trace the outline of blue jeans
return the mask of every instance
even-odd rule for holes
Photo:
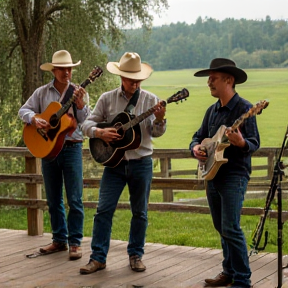
[[[208,181],[206,187],[207,197],[214,226],[220,235],[224,259],[222,263],[224,274],[231,276],[233,278],[234,284],[232,285],[246,286],[250,287],[250,283],[251,271],[249,265],[249,260],[245,237],[240,226],[240,216],[248,181],[246,177],[235,175],[230,175],[226,179],[222,179],[218,182],[214,180]]]
[[[153,168],[151,156],[138,160],[122,161],[114,168],[105,167],[101,181],[99,193],[99,203],[97,208],[97,212],[94,218],[93,235],[91,245],[92,253],[90,257],[98,262],[105,263],[109,248],[110,242],[112,222],[113,215],[117,206],[118,201],[123,190],[126,184],[128,184],[132,217],[130,225],[129,241],[128,242],[127,251],[129,256],[135,255],[139,255],[140,259],[144,253],[145,237],[148,221],[147,212]]]
[[[65,146],[54,160],[51,161],[42,159],[42,170],[51,223],[53,238],[54,241],[62,243],[67,243],[73,246],[80,246],[83,235],[83,229],[84,215],[82,199],[83,185],[82,156],[82,143],[76,143],[69,147]],[[63,184],[64,182],[66,193],[69,209],[68,215],[66,223],[66,215],[63,197]]]

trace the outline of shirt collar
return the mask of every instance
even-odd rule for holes
[[[225,107],[231,111],[232,111],[232,110],[238,102],[239,101],[239,97],[238,93],[235,93],[233,97],[230,100],[224,107],[223,105],[223,109]],[[222,108],[221,105],[221,103],[219,99],[216,103],[215,107],[215,111],[219,111],[220,108]]]

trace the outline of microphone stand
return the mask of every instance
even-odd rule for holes
[[[281,288],[282,286],[283,277],[282,256],[282,243],[283,245],[282,236],[283,225],[282,216],[282,193],[281,182],[284,174],[283,169],[285,168],[281,159],[285,148],[285,144],[288,136],[288,129],[287,129],[277,161],[274,168],[274,174],[275,178],[277,176],[278,181],[276,185],[277,185],[277,200],[278,220],[277,219],[278,226],[278,236],[277,240],[278,250],[278,284],[277,288]]]
[[[282,261],[283,263],[282,254],[282,231],[283,227],[282,214],[282,195],[281,182],[284,174],[283,169],[284,171],[285,166],[281,160],[285,149],[286,142],[288,138],[288,126],[283,140],[280,152],[274,167],[273,176],[270,184],[269,191],[267,195],[264,209],[264,213],[261,217],[253,234],[250,255],[256,254],[260,251],[265,249],[268,241],[268,231],[265,231],[265,235],[264,244],[262,247],[259,247],[261,239],[264,229],[266,219],[269,213],[271,204],[275,196],[276,190],[277,192],[278,228],[278,236],[277,240],[278,250],[278,285],[276,288],[282,288]]]

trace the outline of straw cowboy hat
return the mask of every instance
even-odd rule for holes
[[[235,78],[235,84],[239,84],[244,83],[247,79],[247,74],[241,69],[236,67],[236,66],[235,62],[229,59],[221,58],[216,58],[212,60],[210,64],[210,68],[208,69],[201,70],[195,73],[194,76],[198,77],[209,76],[210,71],[217,71],[227,73],[231,75]]]
[[[141,59],[139,55],[137,53],[131,52],[126,52],[121,58],[119,62],[108,62],[106,68],[107,66],[107,69],[110,73],[125,77],[130,79],[139,80],[144,80],[148,78],[152,72],[153,71],[152,67],[148,64],[144,63],[141,63]]]
[[[78,66],[81,62],[81,60],[80,59],[77,63],[73,63],[72,60],[71,54],[68,51],[64,50],[59,50],[54,53],[52,59],[52,63],[46,63],[41,65],[40,68],[41,70],[48,71],[52,71],[54,67],[71,67]]]

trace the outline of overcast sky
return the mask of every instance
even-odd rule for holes
[[[196,19],[200,16],[203,18],[208,17],[214,18],[221,21],[226,18],[233,18],[238,19],[242,18],[258,20],[265,19],[268,14],[272,20],[280,19],[284,20],[288,20],[288,0],[168,0],[169,10],[163,11],[161,18],[156,15],[152,26],[159,26],[172,23],[183,22],[190,24],[195,23]]]

